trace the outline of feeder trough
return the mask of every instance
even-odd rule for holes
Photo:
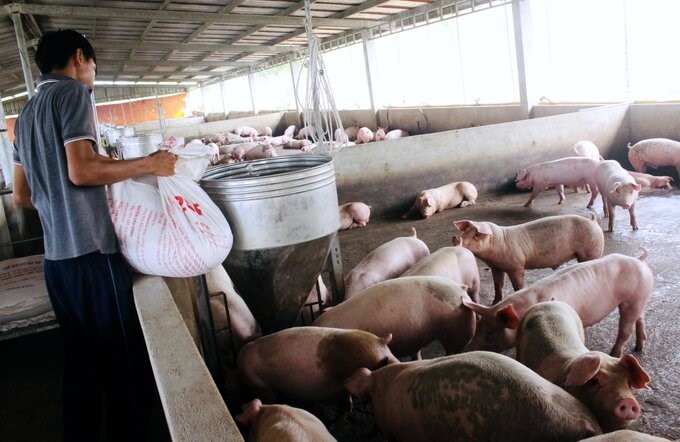
[[[293,326],[303,305],[326,261],[333,238],[340,226],[333,160],[329,156],[300,154],[218,166],[207,171],[200,182],[201,186],[221,210],[231,226],[234,236],[234,245],[224,264],[238,292],[242,296],[265,334],[277,331]]]

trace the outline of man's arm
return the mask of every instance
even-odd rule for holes
[[[99,154],[93,151],[91,140],[84,139],[71,142],[65,145],[68,165],[68,175],[72,183],[78,186],[93,186],[110,184],[122,181],[126,179],[146,174],[150,174],[158,176],[170,176],[174,174],[174,166],[177,159],[176,155],[165,151],[159,151],[146,157],[128,160],[116,160]]]
[[[18,164],[14,164],[13,175],[13,201],[15,205],[36,210],[31,201],[31,190],[28,183],[22,166]]]

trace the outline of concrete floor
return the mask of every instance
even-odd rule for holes
[[[639,257],[639,247],[644,246],[651,252],[647,260],[656,276],[654,292],[646,312],[648,340],[644,351],[635,355],[652,378],[651,389],[638,392],[638,398],[644,414],[632,429],[672,439],[680,438],[680,330],[677,322],[680,312],[680,299],[676,293],[680,285],[680,272],[676,263],[680,255],[680,191],[646,190],[638,201],[636,209],[640,230],[633,232],[628,224],[628,213],[617,208],[615,232],[606,234],[605,254],[617,252]],[[62,365],[61,345],[58,329],[37,335],[0,342],[0,441],[60,441],[60,413],[59,396]],[[403,220],[397,216],[383,219],[373,219],[366,228],[340,232],[340,238],[344,271],[348,271],[374,248],[398,236],[409,235],[411,226],[416,227],[419,237],[433,250],[450,245],[455,228],[452,222],[459,219],[488,220],[503,225],[516,224],[547,215],[573,213],[587,215],[585,207],[589,197],[582,192],[578,194],[568,193],[566,202],[561,206],[556,205],[557,195],[551,190],[539,195],[532,208],[522,207],[529,194],[523,193],[504,195],[481,195],[476,206],[463,209],[452,209],[438,214],[428,220],[415,219]],[[339,441],[383,441],[373,431],[372,411],[366,402],[355,401],[355,410],[347,420],[328,423],[329,429]],[[615,311],[600,323],[586,329],[586,344],[590,349],[608,352],[615,337],[619,313]],[[490,269],[480,262],[482,282],[482,301],[488,305],[494,295]],[[551,270],[529,270],[526,277],[527,285],[548,274]],[[424,358],[444,355],[441,346],[434,344],[425,349]],[[599,199],[596,207],[601,226],[606,226]],[[166,435],[161,429],[159,440],[166,440]],[[511,291],[509,280],[506,284],[506,295]],[[631,340],[625,349],[631,352],[633,344]]]
[[[617,207],[614,233],[605,233],[605,254],[620,253],[636,257],[640,255],[640,245],[650,250],[647,262],[655,274],[655,287],[646,311],[646,327],[648,338],[645,349],[639,353],[633,353],[651,376],[651,389],[638,391],[637,396],[644,414],[631,428],[646,433],[673,439],[680,438],[680,329],[677,322],[680,315],[680,270],[678,266],[680,255],[680,190],[652,190],[646,189],[635,206],[640,230],[632,232],[627,211]],[[447,210],[427,220],[421,219],[402,220],[398,217],[371,220],[367,227],[341,232],[340,241],[345,273],[353,268],[365,255],[378,246],[396,237],[409,235],[411,226],[416,228],[418,235],[432,251],[451,244],[451,238],[455,231],[453,221],[463,219],[492,221],[500,225],[511,225],[550,215],[574,213],[589,216],[586,207],[589,196],[583,192],[575,194],[568,190],[566,202],[558,206],[556,193],[551,190],[542,193],[530,208],[523,207],[529,193],[519,193],[504,195],[481,195],[476,206],[462,209],[458,208]],[[355,412],[344,422],[329,423],[330,430],[339,441],[381,441],[380,437],[371,433],[373,425],[372,413],[367,403],[359,402]],[[584,330],[588,349],[608,352],[615,338],[618,324],[618,311],[614,311],[606,319]],[[480,261],[482,303],[489,305],[493,297],[493,286],[490,268]],[[548,270],[527,270],[526,279],[527,285],[552,272]],[[426,349],[424,357],[443,356],[443,349],[436,343]],[[599,196],[595,206],[600,225],[606,228],[607,220],[603,219],[601,201]],[[632,338],[623,351],[632,352],[634,343]],[[506,278],[505,295],[511,293],[511,284]],[[514,356],[514,349],[506,354]]]

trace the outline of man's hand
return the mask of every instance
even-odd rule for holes
[[[171,176],[175,174],[175,164],[177,161],[177,155],[174,154],[167,151],[160,151],[160,150],[151,154],[147,157],[151,164],[151,174],[158,176]]]

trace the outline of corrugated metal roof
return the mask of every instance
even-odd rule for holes
[[[98,62],[97,81],[203,81],[238,72],[250,65],[261,64],[285,54],[306,49],[307,42],[304,25],[304,1],[262,0],[151,0],[129,1],[76,0],[64,1],[48,0],[0,1],[0,96],[6,97],[25,91],[25,87],[12,14],[20,14],[30,59],[32,76],[37,78],[39,72],[33,60],[33,49],[42,33],[63,28],[75,29],[88,37],[96,49]],[[315,34],[326,39],[390,23],[394,18],[427,10],[450,11],[487,7],[509,2],[509,0],[459,0],[439,1],[417,0],[374,0],[368,1],[344,0],[311,0],[311,8]]]

